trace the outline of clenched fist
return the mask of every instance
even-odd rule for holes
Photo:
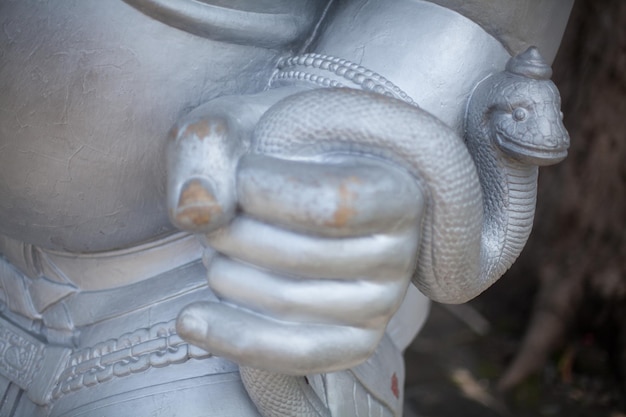
[[[243,365],[293,375],[329,372],[349,368],[367,359],[376,348],[389,321],[402,302],[415,268],[424,197],[415,179],[405,171],[377,158],[320,152],[313,157],[280,157],[256,152],[250,142],[256,121],[273,100],[261,95],[257,97],[220,99],[191,114],[174,129],[168,151],[168,199],[171,219],[179,228],[197,233],[207,248],[208,284],[220,301],[191,304],[179,314],[178,331],[188,341]]]

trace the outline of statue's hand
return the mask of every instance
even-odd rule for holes
[[[241,158],[237,171],[238,213],[228,225],[203,236],[207,245],[216,251],[208,264],[208,284],[222,302],[207,302],[190,305],[179,315],[178,330],[183,338],[218,355],[227,357],[243,365],[294,375],[326,372],[349,368],[367,359],[376,348],[388,322],[403,300],[414,269],[422,207],[422,195],[414,179],[407,173],[376,160],[365,158],[346,158],[330,162],[293,162],[260,155],[249,155]]]

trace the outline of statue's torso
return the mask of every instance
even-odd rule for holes
[[[0,73],[0,233],[41,247],[74,252],[94,252],[130,246],[172,231],[165,208],[165,174],[163,150],[168,131],[178,118],[200,104],[218,96],[256,92],[264,88],[279,56],[291,47],[284,38],[272,45],[271,30],[262,47],[211,40],[171,27],[144,14],[119,0],[37,3],[6,0],[0,3],[0,23],[4,29],[0,35],[1,64]],[[302,28],[291,36],[300,36],[316,18],[300,11]],[[304,10],[314,1],[294,2]],[[255,15],[245,15],[254,27]],[[298,8],[290,5],[289,12],[296,14]]]

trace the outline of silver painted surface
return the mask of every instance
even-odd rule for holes
[[[173,415],[183,410],[186,416],[258,416],[244,390],[235,363],[214,357],[198,360],[207,354],[176,337],[141,339],[152,332],[160,332],[158,323],[172,321],[185,304],[213,297],[206,287],[199,244],[187,236],[159,237],[173,233],[165,208],[165,167],[163,155],[166,134],[177,119],[204,102],[221,95],[249,93],[263,89],[280,55],[304,42],[325,4],[311,1],[285,3],[277,20],[250,3],[206,5],[216,20],[208,39],[171,27],[170,22],[157,21],[119,1],[26,2],[5,0],[0,2],[0,146],[0,252],[5,256],[0,263],[3,316],[50,344],[49,351],[59,344],[74,352],[69,361],[44,356],[37,386],[21,383],[27,395],[12,380],[0,412],[20,416],[130,415],[147,414]],[[234,23],[236,31],[226,28],[218,34],[214,29]],[[42,409],[27,399],[31,396],[48,407]]]
[[[405,0],[379,1],[358,0],[347,2],[339,2],[338,9],[317,42],[315,52],[347,59],[385,77],[399,87],[423,109],[434,115],[462,135],[465,108],[470,94],[475,85],[489,74],[502,70],[510,55],[500,43],[472,21],[454,12],[431,3],[417,0]]]
[[[0,317],[0,373],[18,387],[25,391],[30,400],[39,405],[46,405],[49,401],[49,396],[54,378],[59,370],[57,366],[50,366],[50,364],[61,363],[67,359],[70,353],[70,349],[62,347],[48,345],[6,320]]]
[[[194,34],[215,40],[246,45],[252,45],[271,48],[283,47],[295,44],[298,39],[309,36],[310,22],[318,16],[326,5],[323,1],[297,0],[258,0],[254,2],[246,0],[202,0],[198,1],[176,0],[123,0],[127,3],[148,15],[166,24]]]
[[[499,40],[512,55],[519,54],[531,46],[537,46],[548,63],[552,63],[556,54],[567,23],[574,0],[500,0],[496,2],[491,2],[480,0],[427,0],[456,11],[481,25],[485,30]]]
[[[255,128],[250,155],[243,156],[238,166],[240,214],[229,224],[205,235],[205,243],[219,252],[209,266],[208,283],[221,301],[189,305],[179,316],[178,331],[191,342],[239,362],[249,392],[264,415],[327,415],[300,379],[287,376],[338,371],[366,360],[383,337],[386,325],[403,298],[411,278],[421,291],[434,300],[451,303],[464,302],[482,292],[504,273],[521,252],[532,226],[538,165],[549,165],[564,159],[570,141],[561,121],[559,93],[549,79],[551,72],[535,47],[509,60],[506,69],[481,81],[471,96],[466,115],[465,140],[429,112],[390,97],[343,88],[323,89],[295,94],[277,103],[266,112]],[[387,200],[373,200],[384,175],[394,175],[393,182],[409,186],[411,180],[391,171],[379,174],[366,162],[347,155],[364,156],[397,164],[412,174],[419,188],[411,192],[417,201],[398,201],[404,209],[385,204]],[[297,407],[288,412],[275,406],[278,388]],[[322,190],[326,202],[309,201],[305,196]],[[391,217],[407,223],[395,231],[388,221]],[[322,187],[304,175],[302,171],[324,180]],[[370,210],[378,211],[377,222],[368,221]],[[334,198],[334,190],[355,197]],[[285,207],[272,209],[269,200]],[[371,316],[357,306],[369,306]],[[358,170],[361,165],[374,179]],[[320,164],[314,168],[302,168],[308,164]],[[290,198],[281,197],[285,189]]]
[[[0,0],[0,276],[0,328],[18,350],[34,346],[44,352],[38,382],[26,381],[27,371],[11,374],[13,353],[2,353],[0,385],[7,399],[0,412],[14,410],[17,416],[93,416],[112,415],[259,416],[292,415],[401,415],[403,372],[401,352],[418,331],[428,311],[428,300],[410,283],[412,278],[431,297],[457,302],[473,296],[500,275],[502,267],[490,268],[486,278],[474,279],[476,255],[457,263],[443,242],[459,232],[444,220],[455,209],[469,224],[470,253],[505,253],[511,263],[530,232],[536,170],[526,164],[547,164],[563,157],[566,137],[558,116],[558,93],[545,78],[545,65],[537,56],[505,62],[530,31],[551,59],[571,3],[518,2],[529,11],[510,25],[514,2],[508,1],[493,9],[487,2],[440,0],[455,11],[422,0],[344,1],[284,0],[89,0],[64,3]],[[466,154],[455,163],[432,138],[450,138],[454,152],[467,153],[461,139],[466,132],[473,159]],[[443,286],[423,272],[434,264],[463,274]],[[372,93],[321,91],[298,95],[309,90],[342,85]],[[479,124],[485,104],[498,109],[488,125]],[[461,210],[441,195],[455,195],[474,209]],[[176,228],[199,234],[200,240],[174,233],[167,216]],[[510,224],[511,245],[501,238],[503,223]],[[479,144],[470,139],[494,137],[497,145]],[[437,194],[450,184],[461,188]],[[476,163],[477,175],[465,175]],[[428,253],[446,260],[428,261]],[[551,17],[554,26],[540,26]]]
[[[2,53],[0,72],[0,177],[0,233],[41,247],[74,252],[95,252],[131,246],[172,231],[165,208],[165,167],[163,163],[164,140],[170,128],[179,117],[201,104],[220,95],[252,93],[265,86],[281,50],[220,42],[190,34],[156,21],[118,0],[75,0],[60,2],[42,2],[3,0],[0,4],[0,49]],[[295,36],[310,29],[315,17],[309,14],[309,23],[299,16],[300,30]],[[298,1],[301,7],[310,10],[312,1]],[[255,25],[254,15],[249,15],[249,25]],[[244,19],[242,30],[248,25]]]
[[[69,401],[56,403],[50,412],[49,417],[93,417],[112,416],[127,417],[159,415],[170,416],[180,415],[183,410],[185,417],[204,417],[208,416],[225,417],[260,417],[252,402],[248,399],[240,380],[238,372],[218,373],[206,366],[205,360],[190,364],[200,371],[205,371],[206,375],[188,377],[185,373],[185,366],[178,366],[175,375],[171,375],[176,381],[169,382],[162,369],[151,370],[141,374],[135,382],[139,388],[134,389],[117,382],[116,395],[107,396],[107,391],[98,386],[102,393],[95,398],[84,395],[78,397],[79,401],[75,403]],[[146,379],[159,382],[160,384],[146,387]],[[87,404],[82,402],[89,399],[93,401]]]

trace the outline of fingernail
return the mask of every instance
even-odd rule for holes
[[[183,339],[193,344],[200,345],[201,347],[201,343],[204,339],[204,336],[207,332],[207,328],[208,324],[204,320],[200,318],[192,311],[188,308],[187,308],[181,312],[177,318],[176,327],[178,335]]]
[[[214,219],[222,214],[222,208],[216,199],[215,194],[212,188],[205,179],[195,178],[186,182],[182,187],[176,209],[173,214],[173,222],[182,229],[196,231],[200,231],[211,224]]]

